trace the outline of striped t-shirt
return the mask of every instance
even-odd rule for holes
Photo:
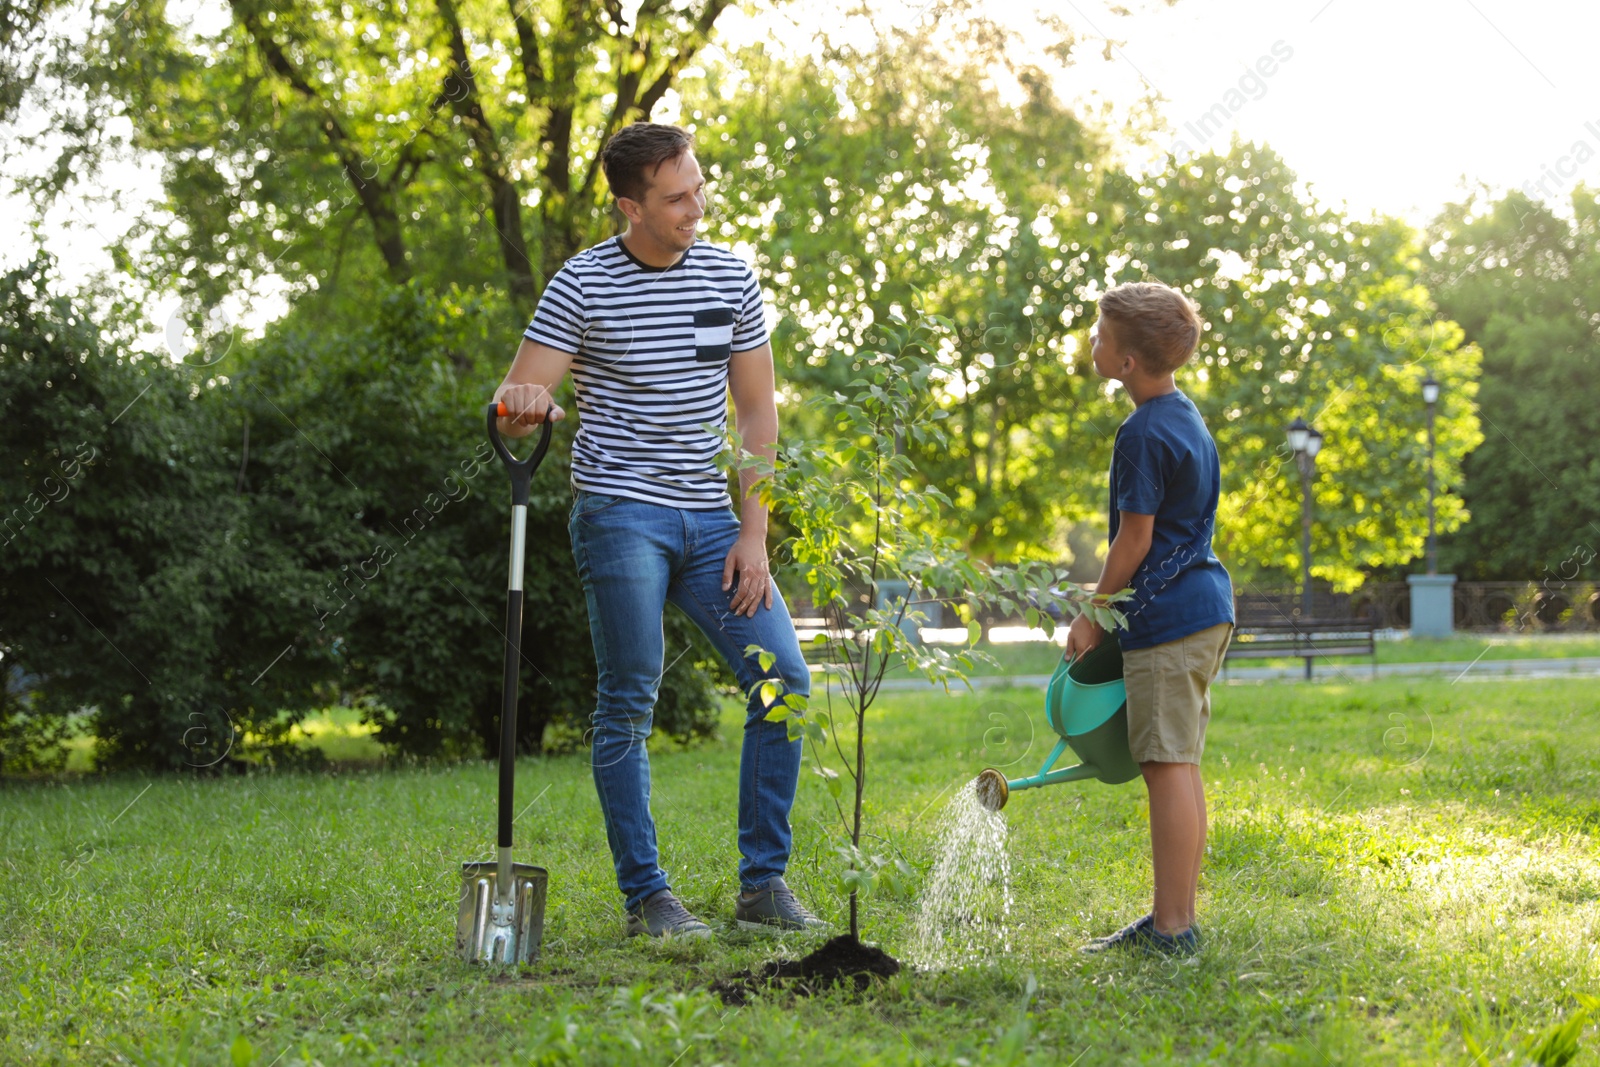
[[[703,426],[726,426],[729,355],[758,348],[767,341],[760,288],[751,267],[728,250],[697,240],[675,264],[664,269],[646,265],[630,254],[619,238],[609,239],[571,258],[552,278],[524,335],[529,339],[575,356],[571,366],[580,418],[571,456],[572,482],[575,488],[691,510],[730,507],[726,476],[715,465],[722,440]]]

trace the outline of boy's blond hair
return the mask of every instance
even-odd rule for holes
[[[1177,290],[1160,282],[1134,282],[1117,285],[1102,295],[1099,301],[1099,311],[1102,318],[1114,324],[1114,333],[1117,343],[1132,352],[1147,372],[1156,375],[1171,373],[1188,361],[1196,350],[1201,329],[1198,305]]]

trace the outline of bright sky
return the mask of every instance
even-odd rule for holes
[[[975,7],[1039,43],[1038,17],[1060,19],[1080,36],[1078,62],[1059,83],[1065,97],[1082,101],[1090,114],[1107,105],[1120,120],[1146,95],[1153,95],[1168,129],[1154,139],[1161,153],[1183,141],[1190,150],[1226,149],[1231,135],[1272,145],[1325,202],[1405,217],[1420,226],[1469,183],[1484,182],[1497,192],[1545,182],[1543,196],[1562,199],[1579,179],[1600,185],[1600,65],[1594,62],[1593,42],[1600,39],[1600,4],[1568,0],[1181,0],[1171,7],[1159,0],[976,0]],[[802,29],[840,26],[836,3],[826,0],[793,0],[779,8]],[[875,6],[902,18],[928,8],[926,0],[876,0]],[[729,19],[726,32],[754,40],[760,25]]]
[[[1270,143],[1322,200],[1362,213],[1379,211],[1422,223],[1445,201],[1459,198],[1463,181],[1483,181],[1496,191],[1523,186],[1561,199],[1578,179],[1600,185],[1600,70],[1591,49],[1600,36],[1600,5],[1566,0],[1182,0],[1171,8],[1157,0],[1125,0],[1133,13],[1119,16],[1102,0],[1044,0],[1038,12],[1066,21],[1084,39],[1078,65],[1062,80],[1063,91],[1092,109],[1104,106],[1120,122],[1146,94],[1155,93],[1168,130],[1156,136],[1157,147],[1224,148],[1233,134]],[[74,201],[50,213],[47,243],[61,258],[67,283],[107,264],[105,237],[121,232],[158,190],[158,167],[130,163],[108,171],[104,183],[126,194],[121,211]],[[720,27],[727,40],[795,40],[796,29],[840,25],[833,0],[791,0],[780,15],[726,16]],[[0,267],[18,263],[32,246],[22,224],[28,213],[0,175]],[[978,7],[1018,26],[1029,24],[1027,0],[990,0]],[[198,9],[203,24],[225,13],[221,0],[187,0],[172,9]],[[920,0],[877,0],[896,19],[927,10]],[[241,312],[247,328],[276,302],[269,300]],[[151,309],[155,329],[171,311],[166,306]],[[1106,37],[1114,41],[1109,60],[1101,57]]]
[[[1229,110],[1229,128],[1211,138],[1221,148],[1232,133],[1271,144],[1322,199],[1424,222],[1442,203],[1459,198],[1462,180],[1485,182],[1498,191],[1546,182],[1546,192],[1560,197],[1579,179],[1600,185],[1600,66],[1594,62],[1593,43],[1600,38],[1600,5],[1572,0],[1186,0],[1173,7],[1146,7],[1128,19],[1104,16],[1087,4],[1059,0],[1046,6],[1077,24],[1089,23],[1123,44],[1114,50],[1101,90],[1123,100],[1148,83],[1166,99],[1163,111],[1177,137],[1219,103]],[[1290,58],[1269,65],[1272,76],[1250,79],[1251,69],[1276,49]]]

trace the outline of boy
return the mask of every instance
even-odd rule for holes
[[[1141,769],[1149,794],[1154,886],[1153,911],[1114,934],[1082,946],[1087,953],[1123,949],[1184,956],[1197,951],[1200,935],[1194,924],[1196,892],[1206,833],[1206,807],[1199,765],[1210,708],[1208,687],[1220,667],[1234,627],[1231,578],[1210,548],[1220,487],[1218,450],[1195,406],[1175,385],[1174,374],[1196,351],[1201,325],[1196,306],[1173,287],[1143,281],[1115,286],[1102,296],[1091,346],[1096,373],[1121,382],[1137,407],[1116,433],[1110,472],[1109,552],[1096,588],[1104,593],[1132,587],[1133,597],[1117,605],[1128,621],[1121,635],[1131,752]],[[1070,656],[1084,653],[1102,641],[1105,631],[1085,613],[1071,624],[1065,649]]]

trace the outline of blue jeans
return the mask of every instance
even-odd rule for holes
[[[664,663],[663,613],[669,600],[688,615],[728,663],[749,699],[741,756],[738,831],[741,887],[752,891],[785,870],[792,838],[789,820],[801,766],[801,742],[788,740],[786,724],[767,722],[758,689],[763,678],[781,678],[785,691],[809,695],[809,675],[786,606],[774,588],[772,608],[759,607],[752,618],[731,611],[732,590],[721,589],[724,561],[740,532],[740,523],[730,509],[686,510],[579,490],[568,525],[575,561],[585,593],[598,671],[598,699],[592,722],[592,767],[619,886],[630,911],[655,892],[669,887],[667,873],[661,869],[650,803],[651,779],[646,744]],[[757,645],[777,657],[771,670],[763,672],[756,657],[744,654],[746,646]]]

